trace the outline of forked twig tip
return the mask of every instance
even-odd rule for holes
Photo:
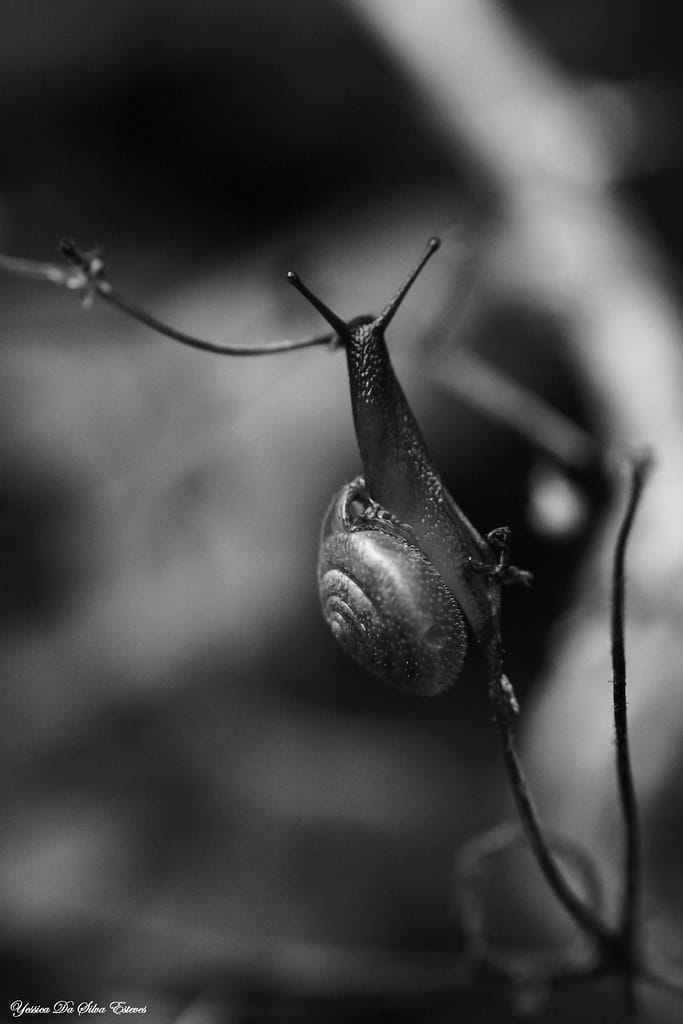
[[[58,247],[59,251],[68,262],[75,264],[82,262],[82,256],[77,248],[74,240],[69,237],[65,237],[60,240]]]
[[[107,285],[104,279],[104,265],[98,248],[85,252],[78,248],[74,240],[66,236],[59,242],[59,250],[68,263],[80,270],[90,282],[97,282],[98,286],[103,288]]]

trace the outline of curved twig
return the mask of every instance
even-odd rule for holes
[[[460,898],[461,920],[467,938],[474,947],[482,945],[484,920],[480,888],[483,867],[486,861],[525,844],[526,836],[519,822],[511,821],[499,824],[482,834],[476,836],[461,847],[456,858],[456,882]],[[566,836],[551,834],[549,838],[550,845],[556,854],[575,865],[582,877],[588,898],[593,906],[601,908],[603,896],[601,882],[593,860],[584,850]]]
[[[649,455],[632,458],[630,467],[629,496],[615,546],[612,582],[611,615],[611,651],[613,674],[613,702],[618,786],[625,831],[624,883],[620,913],[620,930],[627,948],[632,949],[636,936],[641,883],[641,873],[638,812],[630,757],[627,714],[625,645],[624,637],[625,595],[625,557],[627,544],[638,506],[652,461]]]
[[[547,837],[525,776],[516,748],[512,726],[509,717],[498,711],[496,715],[496,724],[501,740],[506,769],[521,822],[539,866],[550,887],[559,901],[579,927],[604,949],[613,947],[614,938],[611,930],[593,910],[575,893],[559,865]]]
[[[638,809],[630,756],[626,691],[626,671],[624,629],[625,605],[625,562],[626,548],[645,483],[652,464],[652,458],[647,454],[632,457],[630,464],[629,495],[615,545],[612,580],[611,611],[611,654],[613,674],[613,705],[618,791],[624,826],[625,844],[621,901],[618,929],[624,955],[624,988],[629,1011],[632,1017],[637,1016],[638,1007],[632,966],[637,960],[639,936],[639,917],[642,876]]]
[[[281,353],[323,345],[334,346],[337,337],[334,331],[311,337],[281,340],[259,344],[219,343],[198,338],[163,322],[120,293],[107,279],[103,262],[97,252],[83,253],[71,240],[65,239],[59,248],[70,266],[62,267],[48,263],[0,255],[0,270],[15,276],[44,281],[82,294],[87,305],[95,294],[148,328],[185,346],[212,354],[227,356],[256,356]]]

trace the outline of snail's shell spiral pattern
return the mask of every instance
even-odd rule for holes
[[[360,479],[343,488],[331,505],[323,525],[318,570],[320,596],[324,616],[340,646],[366,669],[404,691],[427,695],[437,694],[454,682],[460,672],[466,651],[466,627],[460,607],[438,572],[418,547],[410,542],[395,525],[382,519],[366,518],[362,511],[362,500],[368,496]]]

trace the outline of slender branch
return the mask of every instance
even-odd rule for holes
[[[639,1014],[635,984],[637,975],[642,971],[636,947],[641,879],[640,850],[637,805],[633,781],[628,740],[624,630],[625,582],[625,554],[628,540],[651,463],[650,456],[632,457],[629,498],[615,547],[612,589],[612,618],[611,623],[614,713],[619,791],[626,834],[623,895],[618,929],[614,931],[575,894],[560,868],[541,823],[516,750],[513,725],[516,706],[510,685],[502,671],[502,647],[499,631],[487,652],[490,676],[490,692],[495,722],[501,741],[506,768],[521,822],[540,868],[555,895],[576,923],[602,947],[604,954],[623,974],[628,1017],[633,1020]],[[499,596],[493,593],[493,606],[499,613]]]
[[[83,290],[87,284],[84,274],[75,268],[66,268],[49,263],[8,256],[0,252],[0,271],[4,272],[17,277],[44,281],[73,290]]]
[[[485,916],[482,899],[484,863],[525,844],[527,840],[519,822],[509,821],[495,826],[486,832],[475,837],[460,848],[456,861],[456,883],[463,929],[471,947],[482,950],[486,945],[484,934]],[[593,906],[601,908],[603,896],[601,882],[593,859],[575,842],[560,834],[550,834],[549,844],[556,854],[568,863],[572,863],[582,877],[586,893]]]
[[[461,352],[458,357],[457,373],[447,376],[434,374],[434,383],[451,391],[480,411],[500,421],[531,441],[552,459],[562,465],[580,469],[599,463],[602,457],[598,444],[585,432],[525,387],[491,366],[473,353]],[[198,338],[161,321],[124,295],[109,281],[101,258],[95,253],[83,253],[71,240],[65,240],[60,247],[70,265],[66,266],[8,256],[0,253],[0,271],[18,277],[50,283],[81,294],[86,305],[96,295],[153,331],[188,347],[213,354],[231,356],[260,356],[324,345],[335,346],[340,340],[339,331],[332,331],[318,336],[258,344],[216,343]],[[371,315],[352,319],[352,324],[373,320]]]
[[[46,282],[82,293],[87,304],[95,294],[110,304],[153,331],[191,348],[213,354],[229,356],[256,356],[272,354],[323,345],[334,345],[337,336],[334,332],[312,337],[274,341],[257,345],[245,344],[215,343],[201,339],[172,327],[155,317],[120,293],[107,279],[103,262],[96,253],[83,253],[69,239],[61,243],[61,251],[71,266],[61,267],[53,264],[16,258],[0,254],[0,270],[15,276]]]
[[[632,956],[637,935],[642,871],[641,866],[638,813],[630,756],[627,715],[625,643],[624,637],[625,597],[625,558],[627,544],[638,506],[651,465],[650,456],[633,457],[630,467],[629,497],[615,545],[612,582],[611,621],[611,651],[613,674],[613,703],[616,746],[616,762],[620,801],[625,833],[624,875],[620,914],[619,930],[627,950]]]
[[[516,748],[511,723],[500,719],[505,716],[497,715],[497,725],[501,740],[506,769],[521,822],[537,862],[548,884],[561,904],[579,927],[604,947],[611,947],[613,943],[612,933],[599,917],[577,896],[559,866],[547,839],[536,807],[530,792]]]
[[[494,636],[486,653],[489,669],[489,695],[493,711],[494,721],[501,743],[505,766],[522,827],[541,871],[558,900],[578,926],[605,950],[613,948],[614,937],[610,929],[574,891],[559,865],[544,831],[516,749],[513,724],[519,709],[510,683],[503,671],[503,651],[499,625],[500,603],[500,586],[492,582],[489,589],[491,605],[497,624]]]
[[[526,386],[513,379],[480,357],[466,350],[459,350],[451,368],[437,365],[433,378],[437,386],[452,393],[481,413],[501,423],[530,442],[548,456],[554,463],[580,471],[604,465],[606,454],[596,439]]]
[[[675,995],[683,997],[683,978],[680,974],[672,975],[669,970],[661,970],[648,964],[640,967],[639,976],[644,982],[649,984],[655,988],[661,989]]]

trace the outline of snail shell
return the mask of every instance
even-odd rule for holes
[[[319,592],[324,616],[341,647],[366,669],[401,690],[415,694],[436,695],[450,686],[460,673],[467,648],[466,625],[460,606],[436,569],[413,540],[410,528],[400,523],[372,501],[361,476],[337,492],[323,522],[318,567]]]

